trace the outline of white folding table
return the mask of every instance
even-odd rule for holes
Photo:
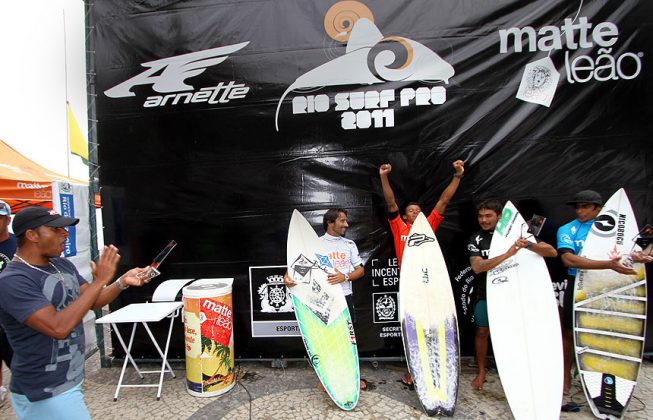
[[[158,387],[156,401],[160,400],[164,375],[168,371],[175,379],[175,375],[167,359],[167,357],[174,320],[179,315],[180,311],[183,306],[183,302],[173,302],[163,302],[141,303],[131,304],[98,319],[96,323],[110,323],[112,326],[125,352],[125,359],[122,368],[119,380],[113,400],[116,401],[121,388],[132,387]],[[132,346],[136,328],[140,322],[144,327],[162,359],[161,370],[149,371],[144,371],[140,370],[130,353]],[[160,373],[159,384],[122,384],[128,361],[131,363],[139,375],[142,380],[144,378],[143,374],[148,373]],[[164,351],[163,352],[154,337],[147,323],[150,322],[158,322],[166,318],[170,318],[170,324]],[[132,323],[133,325],[130,339],[128,345],[126,345],[116,325],[120,323]]]
[[[160,400],[164,373],[169,372],[174,379],[176,377],[167,359],[168,352],[174,320],[182,311],[183,303],[175,301],[177,295],[182,288],[195,279],[171,279],[161,283],[156,289],[152,297],[152,303],[143,303],[131,304],[96,320],[97,323],[110,323],[115,331],[118,338],[125,352],[125,358],[113,401],[117,401],[120,389],[124,387],[158,387],[156,400]],[[162,359],[161,370],[151,371],[141,371],[130,353],[132,346],[136,328],[139,323],[143,325]],[[122,384],[128,360],[132,365],[142,380],[144,373],[160,373],[159,384]],[[162,352],[147,323],[160,321],[167,317],[171,319],[164,352]],[[128,345],[126,345],[116,325],[119,323],[132,323],[133,327]]]
[[[152,303],[132,303],[95,321],[101,324],[111,324],[125,353],[125,361],[120,372],[120,377],[113,400],[117,401],[121,388],[157,387],[156,400],[160,400],[164,374],[169,371],[174,379],[175,375],[167,360],[172,332],[172,327],[183,306],[183,302],[174,302],[179,290],[194,279],[176,279],[165,281],[158,286],[152,296]],[[142,324],[161,357],[161,370],[153,370],[145,371],[139,369],[131,354],[131,350],[138,323]],[[160,373],[159,384],[145,384],[123,385],[122,381],[125,375],[126,368],[128,360],[142,379],[144,373]],[[161,348],[154,338],[147,323],[160,321],[165,318],[170,318],[170,326],[166,340],[165,350],[161,352]],[[133,323],[131,336],[127,346],[115,324]]]

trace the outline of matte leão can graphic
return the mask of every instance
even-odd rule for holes
[[[233,279],[201,279],[183,289],[183,293],[185,324],[185,346],[187,381],[187,390],[191,395],[205,397],[220,395],[230,390],[235,385],[233,323],[232,288]]]

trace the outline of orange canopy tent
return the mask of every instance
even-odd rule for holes
[[[52,208],[52,181],[61,181],[84,185],[88,185],[87,181],[75,179],[50,171],[30,160],[5,143],[0,139],[0,198],[8,203],[12,208],[13,213],[24,207],[32,205],[39,205]]]

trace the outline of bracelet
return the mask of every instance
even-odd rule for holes
[[[120,277],[113,283],[115,283],[119,290],[125,290],[130,287],[129,285],[123,286],[121,280],[122,277]]]
[[[344,277],[345,281],[350,281],[349,275],[346,273],[345,272]]]
[[[529,242],[528,243],[526,247],[529,251],[533,246],[533,243]]]
[[[463,176],[463,174],[459,174],[455,173],[454,174],[453,176],[457,178],[462,178]]]

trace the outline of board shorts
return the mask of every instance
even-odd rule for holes
[[[474,315],[475,325],[478,327],[489,327],[489,324],[487,308],[487,300],[481,299],[476,302],[474,306]]]
[[[53,397],[38,401],[32,402],[24,395],[11,392],[12,406],[18,419],[37,419],[60,420],[92,420],[84,401],[82,389],[82,382],[74,387],[60,394]]]
[[[563,300],[562,315],[561,319],[563,328],[571,330],[573,327],[573,318],[574,294],[575,276],[567,275],[567,286],[564,291]]]

